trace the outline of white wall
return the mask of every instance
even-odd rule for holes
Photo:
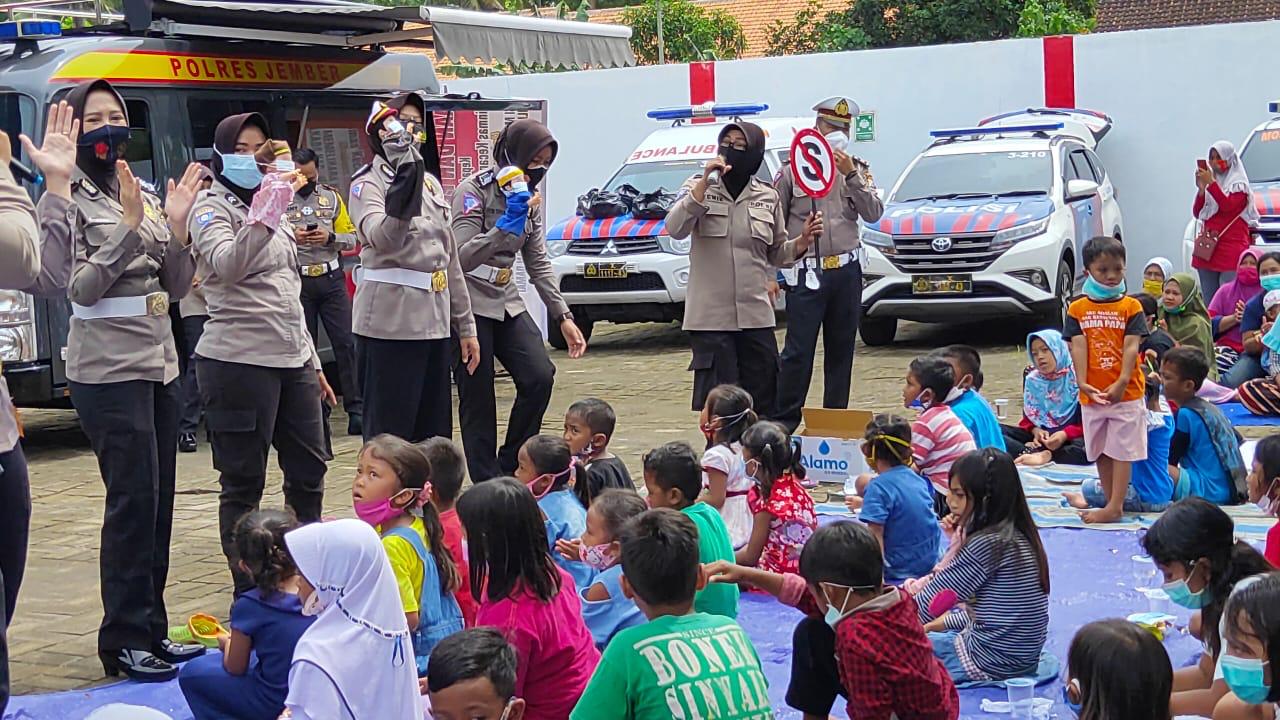
[[[1239,144],[1249,130],[1264,119],[1267,102],[1280,98],[1280,87],[1271,87],[1261,69],[1280,57],[1280,21],[1079,36],[1074,43],[1077,106],[1108,112],[1117,124],[1099,150],[1113,176],[1124,213],[1132,279],[1140,273],[1140,262],[1153,255],[1181,256],[1180,243],[1193,195],[1194,157],[1203,157],[1212,141],[1225,138]],[[716,98],[721,101],[764,101],[771,106],[768,115],[806,115],[816,99],[843,93],[877,114],[877,141],[853,145],[855,153],[871,162],[879,184],[887,188],[914,155],[927,144],[930,129],[970,125],[990,114],[1045,103],[1042,40],[1031,39],[746,60],[716,63]],[[449,90],[474,90],[490,96],[539,97],[549,99],[549,123],[560,142],[560,156],[548,179],[548,217],[552,222],[573,212],[576,195],[603,182],[648,132],[662,125],[643,116],[651,108],[689,103],[687,65],[662,66],[452,81]]]

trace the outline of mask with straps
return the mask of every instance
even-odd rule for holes
[[[559,478],[565,475],[569,475],[570,483],[573,482],[576,476],[576,465],[572,460],[569,466],[564,470],[557,473],[545,473],[536,477],[528,483],[526,485],[534,496],[536,500],[540,500],[551,492],[551,489],[556,485]],[[535,489],[541,482],[550,477],[550,481],[540,493]]]

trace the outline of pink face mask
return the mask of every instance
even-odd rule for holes
[[[390,497],[380,500],[353,503],[354,510],[361,520],[375,527],[380,526],[408,512],[412,512],[430,502],[432,490],[432,483],[426,483],[413,499],[407,507],[397,507],[391,502],[394,498],[406,492],[413,492],[413,488],[408,488]]]
[[[1249,286],[1259,285],[1259,274],[1257,266],[1240,266],[1237,271],[1237,279],[1243,284]]]
[[[558,473],[548,473],[537,476],[526,485],[534,496],[536,500],[540,500],[551,492],[551,488],[555,486],[558,479],[566,474],[570,474],[570,482],[574,479],[574,473],[576,466],[571,462],[570,466],[565,470]],[[548,479],[550,479],[540,493],[537,489],[537,486]]]
[[[617,564],[618,560],[609,553],[611,543],[603,543],[605,544],[593,545],[580,544],[580,557],[582,562],[595,569],[602,571]]]

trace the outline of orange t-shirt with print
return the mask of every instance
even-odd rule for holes
[[[1063,335],[1068,339],[1082,334],[1088,343],[1088,367],[1084,375],[1085,383],[1103,392],[1120,378],[1123,361],[1125,336],[1130,335],[1144,336],[1149,332],[1141,303],[1133,297],[1125,296],[1115,301],[1097,302],[1085,296],[1071,303],[1068,310],[1068,319]],[[1121,400],[1128,401],[1143,399],[1145,390],[1145,375],[1141,369],[1140,353]],[[1082,403],[1093,402],[1082,389],[1080,397]],[[1082,375],[1077,367],[1077,376]]]

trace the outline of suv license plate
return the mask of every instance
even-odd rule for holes
[[[912,277],[912,291],[914,295],[953,294],[966,294],[972,292],[972,277],[967,275],[920,275]]]
[[[594,279],[623,279],[627,278],[629,273],[626,262],[605,262],[603,263],[588,263],[584,264],[582,274],[585,278]]]

